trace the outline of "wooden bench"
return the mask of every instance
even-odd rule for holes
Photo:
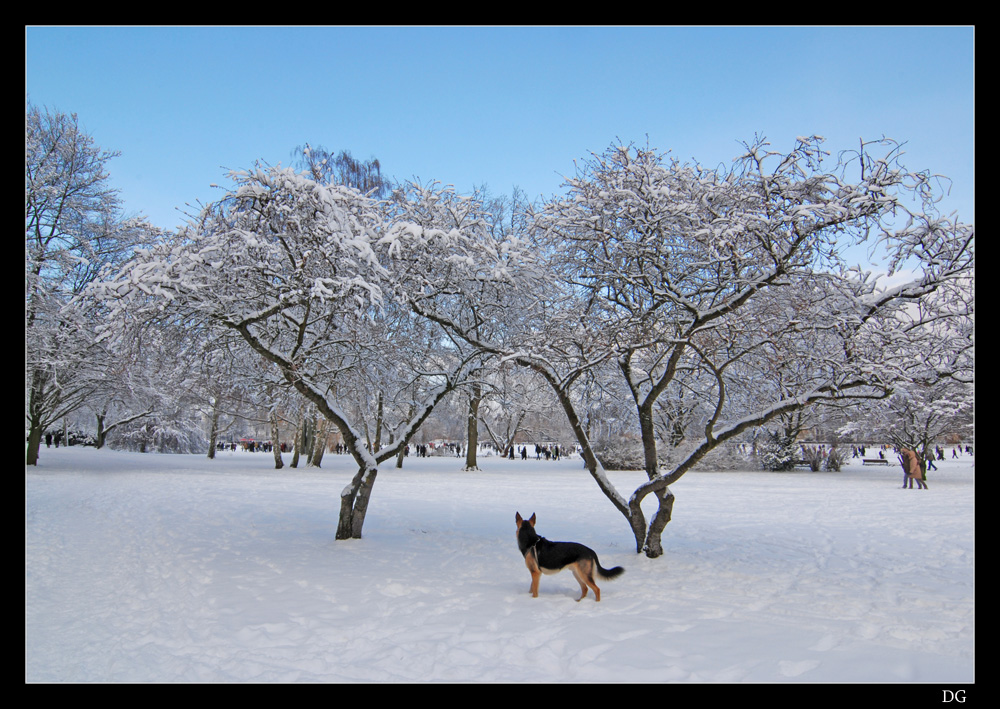
[[[889,461],[886,459],[877,458],[879,459],[869,459],[865,458],[863,461],[863,465],[889,465]]]

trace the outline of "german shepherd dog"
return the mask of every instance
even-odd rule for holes
[[[531,576],[530,591],[533,597],[538,597],[538,587],[541,574],[554,574],[568,567],[581,587],[582,594],[578,601],[587,596],[588,587],[593,589],[596,601],[600,602],[601,592],[594,580],[595,574],[602,579],[610,580],[622,574],[625,570],[621,566],[608,569],[601,567],[596,553],[591,549],[581,544],[572,542],[553,542],[539,536],[534,529],[536,520],[535,513],[526,521],[516,512],[517,537],[518,545]]]

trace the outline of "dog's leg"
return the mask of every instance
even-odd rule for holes
[[[569,566],[570,569],[581,588],[581,596],[577,599],[577,603],[587,596],[588,589],[583,572],[580,568],[579,564],[575,563]]]
[[[541,576],[541,571],[532,571],[531,574],[532,579],[530,587],[530,592],[533,598],[538,598],[538,591],[539,583]]]
[[[537,598],[539,583],[541,576],[541,572],[534,554],[533,550],[525,554],[525,563],[531,575],[531,584],[529,590],[533,598]]]
[[[581,587],[582,594],[578,601],[586,597],[588,585],[594,591],[595,601],[600,603],[600,590],[594,581],[593,570],[593,562],[590,560],[582,560],[570,567],[573,573]]]

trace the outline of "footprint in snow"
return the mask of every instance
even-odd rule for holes
[[[820,665],[820,662],[815,660],[804,660],[802,661],[781,661],[778,663],[781,674],[787,677],[797,677],[805,673],[814,669]]]

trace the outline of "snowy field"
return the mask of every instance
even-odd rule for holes
[[[461,461],[449,458],[407,459],[404,471],[382,468],[361,540],[334,541],[339,493],[352,473],[349,458],[326,455],[323,469],[274,470],[271,454],[225,453],[213,462],[202,456],[141,455],[80,448],[42,449],[39,467],[25,470],[25,677],[27,682],[453,682],[966,683],[975,680],[975,609],[974,468],[970,457],[938,463],[926,491],[901,489],[901,469],[852,466],[840,473],[690,473],[673,487],[678,502],[664,536],[665,556],[654,561],[636,554],[628,527],[575,459],[556,462],[479,459],[483,472],[460,473]],[[604,566],[623,565],[628,572],[614,582],[601,582],[602,601],[574,602],[580,591],[570,572],[542,578],[537,600],[528,595],[530,578],[515,544],[514,512],[537,513],[539,533],[552,540],[576,540],[596,549]],[[630,492],[638,474],[614,473],[611,480]]]

